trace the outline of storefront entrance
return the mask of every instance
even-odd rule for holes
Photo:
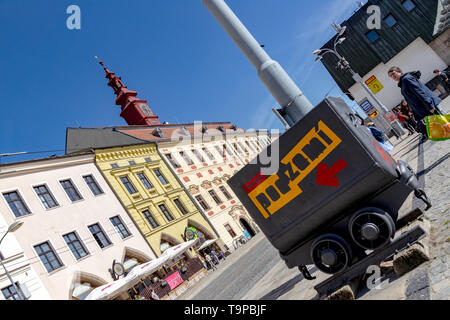
[[[240,222],[245,231],[243,232],[245,233],[247,237],[254,237],[256,234],[252,228],[250,226],[246,220],[242,218],[240,218]]]

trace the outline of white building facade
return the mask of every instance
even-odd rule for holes
[[[400,68],[404,72],[420,71],[422,74],[421,81],[426,83],[436,77],[433,73],[434,69],[444,70],[447,68],[447,64],[435,50],[422,39],[419,37],[400,52],[386,63],[382,62],[369,72],[362,77],[364,82],[373,76],[377,77],[383,88],[375,94],[385,106],[390,110],[399,105],[403,99],[401,91],[396,82],[389,78],[388,72],[391,67],[396,66]],[[376,102],[368,94],[358,82],[348,89],[358,103],[362,102],[367,99],[370,101],[373,106],[377,106]]]
[[[113,281],[111,272],[113,261],[122,263],[127,271],[135,265],[157,258],[124,209],[96,166],[93,153],[75,156],[67,156],[29,161],[4,165],[0,166],[0,212],[7,226],[18,221],[24,223],[14,234],[18,243],[14,252],[20,251],[19,246],[23,249],[23,263],[28,263],[31,277],[35,273],[47,291],[47,295],[42,292],[36,293],[36,299],[54,299],[58,300],[83,299],[94,288]],[[8,245],[9,251],[2,250],[3,255],[14,256],[13,247]],[[33,296],[33,290],[39,290],[39,283],[28,286]]]
[[[0,246],[0,258],[4,266],[0,268],[0,300],[20,300],[20,297],[6,273],[4,268],[8,271],[8,274],[22,293],[22,298],[29,300],[51,300],[50,296],[31,264],[29,258],[25,255],[24,251],[14,235],[14,233],[8,233],[4,238]],[[1,214],[0,217],[0,238],[3,238],[8,229],[9,225],[5,220]]]

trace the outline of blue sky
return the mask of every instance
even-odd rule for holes
[[[257,77],[256,71],[199,0],[70,0],[9,1],[0,0],[0,90],[2,115],[0,119],[0,153],[64,150],[66,127],[91,127],[127,125],[120,115],[120,107],[114,104],[114,95],[104,76],[104,72],[93,56],[98,55],[111,70],[120,76],[129,89],[138,91],[138,97],[145,99],[161,120],[173,123],[200,121],[229,121],[245,129],[281,129],[281,124],[270,110],[278,104]],[[312,53],[336,33],[331,26],[332,21],[342,22],[358,9],[358,0],[226,0],[228,4],[259,42],[264,44],[269,55],[280,63],[315,106],[327,95],[338,96],[342,94],[321,63],[315,63]],[[67,6],[77,4],[81,9],[81,30],[67,30]],[[53,152],[1,158],[2,163],[59,154],[64,152]]]

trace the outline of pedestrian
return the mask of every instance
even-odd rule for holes
[[[150,294],[151,294],[150,299],[151,300],[160,300],[159,296],[155,293],[154,289],[151,289]]]
[[[208,269],[208,267],[207,263],[201,255],[199,255],[199,259],[203,265],[205,269]]]
[[[364,124],[375,139],[386,152],[390,152],[393,148],[393,146],[389,143],[385,141],[383,132],[377,128],[373,122],[369,121]]]
[[[214,248],[213,250],[212,248],[211,252],[211,256],[214,261],[218,264],[219,264],[219,261],[217,253]]]
[[[215,254],[211,251],[209,255],[212,260],[213,264],[219,264],[218,261],[218,260]]]
[[[442,72],[437,69],[435,71],[434,69],[434,74],[439,77],[440,80],[445,89],[449,94],[450,92],[450,79],[449,81],[450,76],[450,72],[446,71],[444,71]]]
[[[221,250],[220,252],[220,257],[224,260],[226,260],[225,256]]]
[[[217,268],[213,262],[210,256],[211,255],[206,254],[205,257],[206,260],[209,264],[213,270],[213,271],[217,269]]]
[[[392,110],[392,111],[396,116],[396,117],[398,120],[402,125],[402,127],[408,131],[408,136],[412,135],[414,133],[414,129],[411,129],[406,121],[406,118],[400,113],[400,109],[401,108],[397,107]]]
[[[401,89],[401,93],[409,106],[417,123],[416,130],[422,134],[421,141],[425,141],[428,139],[426,126],[424,121],[425,117],[436,114],[439,114],[439,109],[438,107],[441,101],[435,94],[418,79],[417,72],[404,73],[399,67],[391,67],[388,72],[389,77],[396,81]]]
[[[415,130],[416,124],[414,117],[406,101],[407,100],[403,100],[398,108],[398,115],[399,121],[403,123],[404,128],[408,130],[410,135],[414,134]]]

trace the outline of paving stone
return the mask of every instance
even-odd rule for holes
[[[432,275],[431,274],[430,280],[432,284],[438,283],[439,282],[443,280],[444,278],[445,280],[444,273],[438,273],[440,274]]]
[[[445,272],[447,269],[447,268],[446,264],[442,263],[440,263],[440,264],[430,269],[431,274],[437,274]]]
[[[435,300],[450,300],[450,287],[442,291],[437,293],[437,294],[432,295],[432,299]]]
[[[439,282],[433,285],[433,291],[437,293],[438,293],[447,289],[450,288],[450,279],[446,279],[444,280]]]

